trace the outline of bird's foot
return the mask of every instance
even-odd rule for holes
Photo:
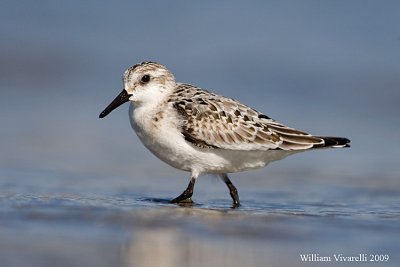
[[[232,204],[232,209],[235,209],[240,207],[240,202],[237,200],[238,201],[234,200]]]
[[[180,196],[177,197],[169,201],[170,203],[179,204],[192,204],[193,202],[191,198],[192,197],[184,198]]]
[[[182,194],[175,198],[170,201],[170,203],[185,204],[189,204],[193,203],[192,198],[191,199],[193,192],[192,190],[185,190]]]
[[[170,203],[187,204],[193,203],[192,199],[191,198],[193,194],[193,190],[195,182],[195,178],[193,177],[192,177],[188,186],[186,189],[182,194],[175,198],[170,201]]]

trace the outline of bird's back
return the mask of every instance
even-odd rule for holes
[[[169,100],[180,116],[182,121],[181,126],[181,131],[187,141],[201,148],[214,149],[242,150],[246,151],[263,150],[305,150],[313,148],[332,147],[344,147],[349,146],[350,139],[339,137],[330,137],[314,136],[305,132],[288,127],[253,109],[235,100],[221,96],[188,84],[179,84],[176,89],[171,95]]]

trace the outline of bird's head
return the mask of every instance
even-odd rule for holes
[[[174,88],[176,84],[175,79],[171,72],[164,66],[158,63],[152,62],[142,62],[131,67],[126,70],[123,75],[124,88],[120,94],[104,109],[99,116],[101,118],[105,117],[113,110],[126,102],[131,101],[136,105],[157,101],[163,97],[168,92]]]

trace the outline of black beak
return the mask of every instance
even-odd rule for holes
[[[129,97],[132,96],[124,89],[104,110],[100,113],[99,118],[103,118],[116,108],[125,103],[129,101]]]

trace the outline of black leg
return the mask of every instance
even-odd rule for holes
[[[239,195],[238,196],[238,191],[231,181],[227,175],[228,174],[221,174],[220,176],[221,178],[225,183],[228,187],[230,192],[230,196],[231,196],[233,201],[232,206],[234,208],[236,208],[240,206]]]
[[[192,177],[187,188],[186,189],[182,194],[170,201],[170,203],[190,203],[192,202],[191,198],[193,194],[193,191],[196,179],[195,177]]]

